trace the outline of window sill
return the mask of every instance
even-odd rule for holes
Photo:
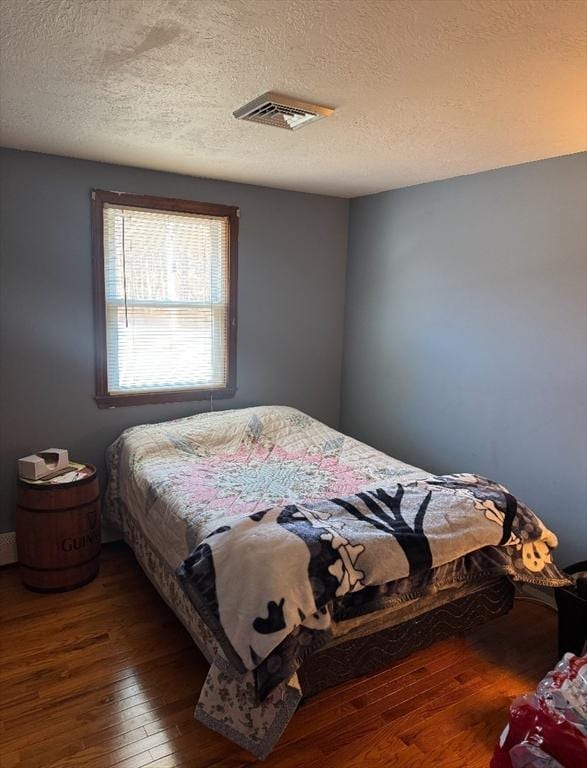
[[[94,398],[98,407],[102,409],[119,407],[192,401],[216,399],[225,399],[234,397],[238,387],[234,386],[220,389],[171,390],[166,392],[152,392],[121,394],[97,394]]]

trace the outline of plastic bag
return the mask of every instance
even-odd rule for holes
[[[549,673],[538,686],[536,694],[525,695],[515,700],[510,707],[509,723],[503,733],[491,763],[491,768],[587,768],[587,657],[576,657],[567,653],[553,672]]]

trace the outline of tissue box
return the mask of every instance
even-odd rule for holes
[[[50,448],[22,458],[18,460],[18,473],[21,478],[29,480],[38,480],[67,469],[69,465],[68,451],[64,449]]]

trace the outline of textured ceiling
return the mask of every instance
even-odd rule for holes
[[[582,0],[219,0],[0,0],[0,144],[11,147],[299,190],[352,196],[580,151],[586,148],[586,3]],[[268,89],[337,107],[333,116],[294,133],[235,120],[231,111]]]

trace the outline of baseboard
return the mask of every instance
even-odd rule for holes
[[[16,534],[13,530],[12,532],[0,533],[0,566],[17,562]]]
[[[16,533],[13,531],[0,534],[0,566],[8,565],[18,562],[17,548],[16,543]],[[105,528],[102,533],[102,543],[108,543],[122,539],[120,534],[113,529]]]

